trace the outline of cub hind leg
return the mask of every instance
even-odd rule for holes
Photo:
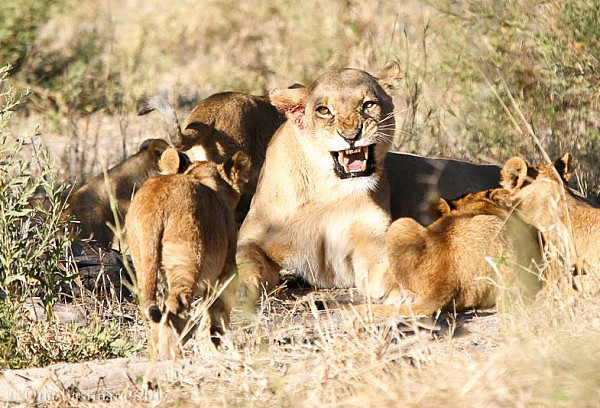
[[[158,322],[152,317],[153,339],[160,356],[179,357],[181,353],[180,349],[187,338],[183,338],[190,333],[184,333],[188,324],[188,314],[197,284],[197,258],[191,245],[163,240],[162,261],[162,268],[165,274],[168,288],[168,292],[162,312],[158,311],[158,306],[154,308],[154,317],[160,317]]]

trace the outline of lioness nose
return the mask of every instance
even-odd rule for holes
[[[362,128],[358,128],[360,129],[346,130],[348,131],[338,132],[343,139],[347,141],[356,141],[360,139],[362,135]]]

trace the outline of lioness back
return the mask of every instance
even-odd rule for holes
[[[80,236],[85,239],[92,238],[98,246],[110,247],[115,235],[106,223],[116,224],[110,203],[104,175],[100,174],[91,179],[71,195],[68,201],[69,207],[66,214],[72,214],[79,223]],[[128,210],[131,198],[147,178],[157,175],[159,171],[158,164],[159,158],[168,146],[167,142],[161,139],[147,139],[141,145],[139,151],[108,170],[107,174],[108,182],[111,187],[113,196],[116,200],[117,210],[122,222]]]

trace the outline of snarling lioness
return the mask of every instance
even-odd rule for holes
[[[238,295],[239,299],[254,299],[262,288],[269,289],[279,281],[279,269],[294,270],[306,280],[320,287],[356,287],[375,298],[383,298],[391,289],[385,278],[384,234],[390,222],[389,193],[383,163],[394,134],[393,101],[387,92],[399,75],[399,66],[391,62],[376,78],[364,71],[355,69],[341,69],[323,75],[308,88],[282,89],[270,92],[271,102],[285,113],[287,120],[274,135],[269,146],[250,210],[241,228],[236,257],[241,286]]]

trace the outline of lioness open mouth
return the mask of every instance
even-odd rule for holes
[[[370,176],[375,171],[374,144],[358,147],[351,149],[330,152],[333,158],[334,164],[334,168],[338,176],[342,179],[349,178]]]

